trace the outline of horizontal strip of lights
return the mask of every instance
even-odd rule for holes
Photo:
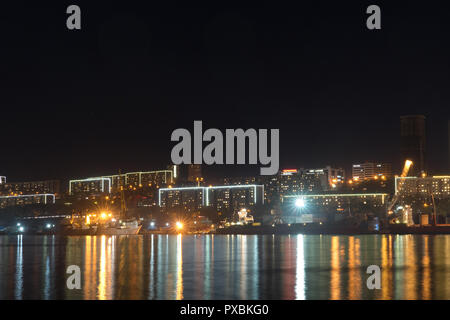
[[[52,194],[30,194],[26,195],[21,195],[5,196],[0,196],[0,199],[5,198],[12,198],[27,197],[31,197],[48,196],[53,196],[53,197],[56,195]]]
[[[147,174],[164,173],[172,173],[172,171],[170,170],[158,170],[156,171],[137,172],[132,172],[120,174],[114,175],[101,176],[104,177],[108,178],[111,177],[124,177],[128,175],[138,175]]]
[[[383,193],[358,193],[356,194],[313,194],[293,195],[287,195],[282,197],[285,198],[289,198],[308,197],[342,197],[361,196],[386,196],[389,194]]]
[[[96,181],[102,181],[106,180],[110,181],[110,178],[104,177],[98,177],[96,178],[90,178],[74,180],[70,180],[70,183],[75,182],[79,182]]]
[[[23,198],[29,198],[34,197],[32,198],[39,197],[44,197],[44,203],[47,204],[47,197],[52,197],[53,199],[53,203],[55,203],[55,195],[53,194],[29,194],[27,195],[23,195],[5,196],[0,196],[0,199],[6,199]]]

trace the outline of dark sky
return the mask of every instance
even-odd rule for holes
[[[213,1],[26,1],[15,4],[3,4],[0,13],[0,100],[1,140],[0,173],[15,181],[54,178],[64,179],[114,173],[120,169],[128,171],[164,168],[170,161],[170,134],[176,127],[192,130],[194,120],[203,120],[204,128],[280,128],[280,161],[282,167],[315,167],[329,164],[349,168],[352,163],[368,160],[389,161],[399,168],[399,115],[420,113],[427,115],[428,165],[432,172],[449,171],[447,129],[450,100],[450,12],[443,1],[299,1],[294,2],[266,1],[251,2]],[[69,31],[66,27],[66,7],[71,4],[80,5],[82,12],[82,31]],[[366,9],[369,4],[379,4],[382,12],[382,30],[371,31],[366,28]],[[225,167],[208,168],[211,175],[246,173],[247,167]]]

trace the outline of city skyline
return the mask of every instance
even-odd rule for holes
[[[401,169],[400,155],[399,116],[424,113],[427,123],[427,160],[431,170],[443,173],[448,169],[448,108],[450,96],[446,93],[449,49],[442,40],[449,26],[443,10],[409,5],[401,9],[392,4],[384,3],[383,28],[381,32],[367,30],[365,26],[365,4],[304,3],[301,11],[282,6],[277,8],[263,2],[252,10],[229,2],[225,8],[209,3],[173,12],[168,4],[139,4],[124,10],[123,4],[111,3],[106,7],[96,3],[83,4],[83,29],[73,32],[65,28],[65,8],[63,4],[53,7],[42,7],[38,4],[27,5],[26,10],[19,4],[8,4],[5,9],[9,12],[1,32],[6,42],[0,56],[4,62],[2,128],[7,137],[2,143],[1,174],[18,181],[95,176],[114,173],[121,169],[129,171],[163,167],[170,162],[170,133],[177,128],[191,128],[193,120],[202,120],[208,128],[280,128],[280,167],[350,166],[349,158],[356,162],[368,160],[391,162],[395,170]],[[240,166],[232,167],[221,166],[210,169],[224,175],[248,169]],[[62,28],[56,27],[62,21]]]
[[[279,300],[423,300],[450,299],[450,83],[449,3],[442,1],[314,1],[278,2],[263,0],[253,3],[238,1],[96,1],[76,0],[68,2],[19,1],[2,3],[0,23],[0,133],[0,298],[20,312],[13,300],[59,300],[77,300],[126,300],[128,305],[95,303],[101,318],[121,313],[163,314],[167,318],[280,318],[290,312],[300,314],[305,303]],[[81,317],[94,315],[86,308],[75,308]],[[178,300],[149,302],[136,306],[132,300]],[[399,308],[404,317],[415,308]],[[57,314],[47,306],[42,314]],[[316,314],[322,310],[312,303]]]

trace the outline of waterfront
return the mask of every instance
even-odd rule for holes
[[[18,235],[14,236],[0,236],[0,299],[450,299],[450,235],[372,235],[344,236],[320,235],[160,235],[138,236],[74,236],[70,237]],[[81,290],[69,290],[66,286],[66,270],[69,265],[79,265],[82,273]],[[381,290],[368,290],[366,286],[366,268],[373,264],[381,266]]]

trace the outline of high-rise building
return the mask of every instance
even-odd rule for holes
[[[401,197],[411,197],[409,196],[418,197],[416,196],[431,197],[432,194],[436,199],[450,198],[450,176],[445,176],[421,177],[404,177],[406,178],[398,177],[395,178],[395,190],[396,194],[401,192]]]
[[[264,200],[268,202],[268,203],[280,201],[282,196],[292,194],[302,193],[319,192],[323,190],[322,183],[328,186],[328,181],[323,171],[319,173],[309,173],[309,170],[297,169],[286,169],[279,171],[278,175],[252,177],[252,176],[224,178],[224,185],[253,185],[255,184],[264,186]]]
[[[345,181],[345,170],[341,168],[332,168],[331,166],[327,166],[323,168],[313,169],[304,169],[302,170],[305,175],[313,176],[321,181],[321,185],[323,190],[331,190],[337,188],[342,185]]]
[[[368,215],[376,213],[383,213],[385,209],[389,194],[385,193],[364,193],[342,194],[334,193],[332,194],[320,194],[288,195],[283,197],[283,201],[282,210],[284,223],[304,223],[304,216],[310,216],[310,223],[317,219],[321,220],[320,217],[333,220],[345,214],[356,215]]]
[[[11,195],[16,195],[39,194],[55,194],[59,197],[60,191],[60,181],[58,180],[30,181],[32,182],[6,182],[6,177],[4,181],[0,185],[0,195],[10,196]]]
[[[0,184],[2,184],[6,183],[6,177],[4,176],[0,176]]]
[[[159,188],[159,206],[169,213],[172,210],[183,210],[183,212],[194,212],[206,207],[213,207],[217,212],[228,211],[237,212],[239,209],[251,207],[255,205],[264,203],[264,185],[225,185],[223,186],[197,187]]]
[[[119,191],[121,187],[131,190],[136,190],[137,188],[148,187],[154,187],[159,188],[159,187],[174,183],[177,173],[177,165],[170,168],[172,169],[164,170],[147,171],[137,172],[132,172],[120,174],[97,177],[92,177],[84,179],[69,180],[69,194],[80,194],[93,195],[103,193],[110,193]]]
[[[111,193],[111,178],[97,177],[99,178],[92,178],[73,180],[69,180],[69,195],[98,195]]]
[[[0,196],[0,208],[3,208],[13,206],[22,206],[34,204],[55,204],[55,194],[28,194],[26,195]]]
[[[426,170],[425,158],[426,140],[425,116],[421,115],[407,115],[400,117],[401,121],[401,157],[402,155],[401,163],[403,164],[407,159],[413,161],[413,165],[410,172],[410,175],[417,176]]]
[[[118,191],[121,186],[128,188],[147,187],[156,186],[156,187],[161,186],[168,184],[174,183],[174,170],[155,170],[157,171],[134,172],[98,177],[99,178],[107,178],[111,179],[111,184],[112,192]]]
[[[373,179],[377,179],[384,176],[385,178],[392,175],[392,168],[390,163],[365,162],[366,163],[353,164],[352,169],[352,179],[356,181],[369,180]]]

